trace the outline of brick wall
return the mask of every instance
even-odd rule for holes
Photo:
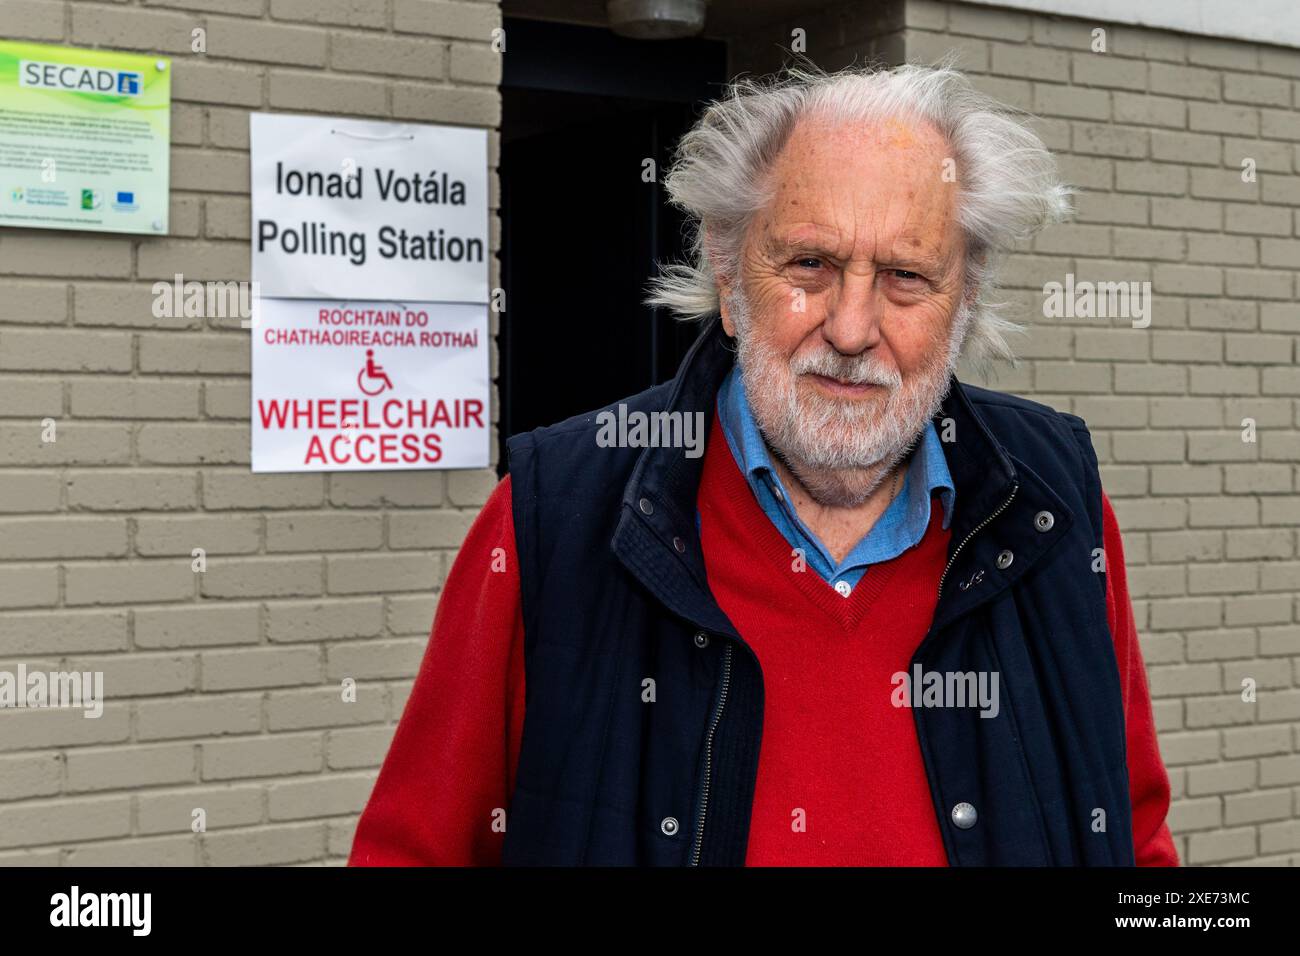
[[[780,65],[794,29],[803,28],[811,58],[828,69],[872,59],[931,63],[955,50],[978,87],[1039,117],[1035,126],[1080,194],[1075,222],[1048,230],[1006,264],[1006,297],[1029,332],[1015,347],[1024,361],[987,382],[967,371],[966,379],[1030,397],[1082,416],[1090,425],[1107,489],[1123,531],[1131,592],[1173,796],[1170,821],[1183,863],[1300,865],[1300,508],[1300,281],[1300,51],[958,3],[901,0],[877,5],[847,4],[749,34],[733,45],[733,70],[764,72]],[[1128,319],[1044,318],[1044,284],[1064,281],[1068,272],[1081,281],[1149,281],[1155,298],[1150,328],[1136,330]],[[1093,28],[1106,29],[1107,53],[1091,52]],[[1242,159],[1255,160],[1256,182],[1242,182]],[[1241,700],[1244,677],[1258,685],[1255,703]],[[1256,442],[1241,440],[1245,418],[1256,420]]]
[[[119,3],[0,0],[0,35],[14,39],[163,53],[173,62],[171,232],[161,239],[38,230],[0,229],[0,669],[103,670],[107,705],[97,721],[77,712],[0,710],[0,865],[341,863],[423,651],[439,588],[455,550],[495,479],[493,471],[252,476],[249,470],[249,334],[234,320],[157,319],[150,308],[155,280],[247,280],[250,258],[248,119],[250,110],[313,112],[488,127],[500,125],[500,58],[488,45],[501,16],[497,3],[420,0],[165,0]],[[492,237],[496,249],[497,132],[489,132]],[[357,701],[344,704],[339,687],[344,676],[357,680]],[[205,809],[207,833],[191,834],[192,809]],[[57,441],[41,444],[41,421],[57,422]],[[206,54],[190,53],[195,28],[206,30]],[[191,571],[193,548],[206,549],[207,571]]]

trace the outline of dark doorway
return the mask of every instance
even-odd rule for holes
[[[502,279],[507,298],[499,333],[500,475],[507,469],[505,438],[600,406],[671,378],[698,329],[641,303],[657,261],[682,259],[685,239],[681,215],[666,202],[660,180],[677,141],[695,119],[700,102],[718,94],[725,72],[725,46],[713,41],[632,41],[600,29],[507,18],[501,155]],[[647,157],[655,161],[656,181],[645,182],[642,174]]]

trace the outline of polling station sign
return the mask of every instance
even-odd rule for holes
[[[482,304],[288,299],[259,298],[253,308],[252,471],[259,472],[398,470],[487,467],[489,460],[489,391],[487,306]]]
[[[388,298],[418,302],[488,302],[487,130],[434,125],[381,122],[328,117],[252,113],[250,120],[252,207],[252,277],[263,296],[336,300]]]
[[[169,60],[158,57],[0,40],[0,226],[159,234],[167,233],[169,201],[170,82]]]

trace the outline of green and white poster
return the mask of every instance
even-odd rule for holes
[[[158,57],[0,40],[0,227],[52,228],[161,235],[167,233],[169,200],[170,61]]]

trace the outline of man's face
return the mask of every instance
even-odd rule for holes
[[[943,397],[970,314],[962,302],[965,245],[956,218],[956,184],[943,175],[948,146],[935,129],[891,119],[874,126],[832,126],[806,119],[797,126],[770,172],[777,190],[771,204],[754,218],[742,252],[739,283],[722,283],[724,329],[738,340],[739,363],[754,414],[765,437],[814,497],[828,504],[858,504],[908,450]]]

